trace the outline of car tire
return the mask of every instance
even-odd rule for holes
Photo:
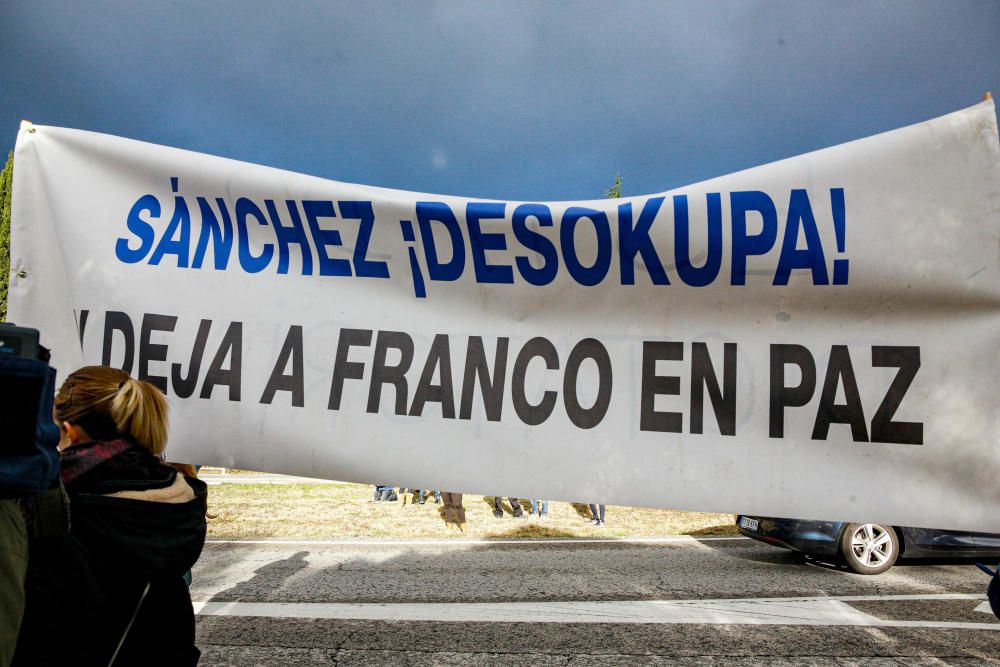
[[[840,553],[849,568],[856,573],[867,575],[881,574],[891,568],[896,561],[900,550],[899,540],[895,530],[890,526],[870,523],[862,524],[852,523],[846,525],[840,539]]]

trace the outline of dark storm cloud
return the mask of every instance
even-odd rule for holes
[[[662,190],[933,117],[975,103],[988,88],[1000,89],[1000,52],[993,33],[1000,22],[999,3],[876,3],[827,5],[807,3],[714,3],[703,7],[685,3],[294,3],[288,2],[84,3],[3,1],[0,5],[0,149],[11,147],[19,120],[101,131],[354,182],[432,192],[519,199],[565,199],[598,197],[619,171],[630,194]]]

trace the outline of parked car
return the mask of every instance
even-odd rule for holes
[[[852,523],[738,515],[736,521],[739,532],[747,537],[814,556],[840,558],[855,572],[862,574],[879,574],[889,569],[899,557],[916,558],[959,556],[1000,559],[1000,534],[893,526],[875,523]]]

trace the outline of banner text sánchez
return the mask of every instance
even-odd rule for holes
[[[814,211],[816,202],[805,189],[794,189],[776,196],[760,191],[709,192],[697,203],[684,194],[611,204],[601,208],[577,205],[564,208],[549,204],[469,201],[460,206],[437,201],[417,201],[401,220],[382,218],[372,201],[284,200],[211,197],[178,195],[178,178],[174,177],[172,211],[152,193],[136,199],[124,221],[129,234],[114,239],[115,256],[123,263],[205,270],[368,278],[390,278],[390,270],[409,270],[416,298],[426,298],[431,284],[470,279],[480,284],[520,284],[542,287],[563,276],[584,288],[606,283],[634,285],[640,280],[656,285],[747,285],[751,258],[767,256],[765,273],[773,286],[788,285],[792,275],[800,275],[815,285],[847,285],[848,279],[845,194],[843,188],[831,188],[827,194],[830,216],[820,219]],[[398,248],[399,265],[369,255],[372,242],[378,235],[385,247]]]

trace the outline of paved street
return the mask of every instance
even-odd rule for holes
[[[742,538],[679,538],[647,542],[596,541],[483,543],[210,543],[195,570],[192,592],[199,614],[198,629],[204,665],[608,665],[617,664],[1000,665],[1000,622],[983,610],[986,579],[968,560],[905,561],[883,576],[865,577]]]

